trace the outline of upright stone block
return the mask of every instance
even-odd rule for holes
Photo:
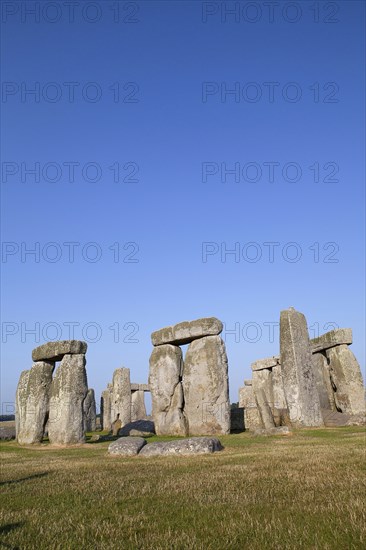
[[[354,415],[365,413],[365,389],[363,383],[361,371],[360,367],[354,355],[347,345],[343,344],[326,350],[326,354],[330,364],[330,370],[331,378],[335,387],[334,397],[338,411]]]
[[[96,430],[96,409],[95,396],[94,389],[88,389],[88,391],[83,405],[84,413],[84,431],[91,432]]]
[[[334,391],[332,387],[329,367],[326,356],[321,353],[314,353],[312,356],[313,370],[318,394],[321,408],[323,409],[335,411],[336,409],[334,397]]]
[[[72,355],[66,354],[63,358],[56,372],[51,385],[48,430],[49,439],[52,444],[61,445],[77,444],[85,442],[84,421],[83,405],[88,391],[86,371],[85,367],[86,361],[84,354],[78,354]]]
[[[114,371],[112,385],[113,386],[112,393],[112,409],[111,414],[113,423],[116,419],[118,414],[121,421],[122,427],[130,422],[131,422],[131,394],[130,369],[122,367]]]
[[[144,396],[144,390],[138,390],[131,393],[131,421],[133,422],[138,420],[142,420],[146,418],[146,410]]]
[[[280,364],[278,364],[272,368],[272,375],[271,375],[273,391],[274,407],[279,410],[287,409],[287,406],[284,389],[283,384],[282,374],[281,372],[282,368]]]
[[[255,397],[258,407],[259,414],[262,422],[263,428],[266,429],[275,428],[275,423],[274,418],[270,404],[267,399],[267,397],[263,388],[258,388],[256,392],[254,389]]]
[[[111,430],[112,419],[111,415],[112,411],[112,384],[108,384],[107,389],[102,392],[101,397],[101,404],[100,408],[101,410],[102,430]]]
[[[17,387],[15,404],[16,404],[15,418],[16,436],[19,443],[22,443],[23,434],[25,434],[26,413],[27,405],[27,399],[28,395],[27,390],[29,376],[30,370],[25,370],[21,372]]]
[[[150,357],[149,378],[149,384],[152,402],[152,414],[155,425],[155,430],[157,435],[187,435],[187,428],[183,410],[184,401],[181,381],[183,366],[182,352],[179,347],[169,344],[164,344],[154,348]]]
[[[320,403],[313,372],[312,364],[311,351],[306,320],[304,315],[292,308],[280,312],[280,358],[284,390],[289,411],[290,420],[296,426],[322,426],[323,422],[320,407]]]
[[[257,403],[255,399],[252,385],[246,385],[240,388],[239,393],[239,407],[244,407],[244,418],[245,430],[254,431],[254,430],[262,427],[262,424],[258,409]]]
[[[230,433],[230,410],[228,376],[228,364],[225,345],[220,336],[209,336],[193,341],[189,346],[185,356],[183,376],[184,412],[188,425],[189,435],[209,435]]]
[[[21,444],[33,444],[40,443],[42,440],[46,423],[48,419],[49,411],[50,390],[52,379],[52,374],[54,367],[54,363],[42,361],[33,364],[32,368],[28,372],[26,390],[24,421],[18,435],[18,442]]]

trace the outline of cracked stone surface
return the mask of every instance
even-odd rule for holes
[[[165,344],[154,348],[150,357],[149,380],[149,385],[151,393],[152,405],[152,415],[154,422],[157,435],[187,435],[187,428],[183,410],[184,403],[182,386],[181,381],[183,365],[182,352],[179,347],[169,344]]]

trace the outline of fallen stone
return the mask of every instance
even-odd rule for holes
[[[329,361],[330,373],[332,382],[335,387],[334,397],[337,410],[344,413],[348,413],[352,415],[365,414],[365,392],[360,365],[352,352],[347,345],[343,344],[326,350],[326,354]]]
[[[278,427],[274,427],[265,429],[256,429],[253,433],[254,436],[258,436],[260,435],[264,436],[283,435],[288,435],[292,432],[291,431],[288,426],[282,426]]]
[[[312,353],[316,353],[322,351],[324,351],[335,346],[345,344],[350,345],[353,341],[352,332],[352,328],[344,328],[340,329],[336,329],[328,332],[316,338],[310,340],[310,342]]]
[[[220,334],[222,332],[223,328],[222,322],[216,318],[213,317],[209,318],[203,318],[192,321],[185,321],[172,326],[166,327],[152,333],[151,337],[152,343],[155,346],[166,344],[182,345],[190,343],[194,340],[207,336]]]
[[[87,350],[87,343],[82,341],[74,340],[65,340],[63,341],[59,341],[49,342],[40,346],[36,348],[32,351],[32,357],[33,361],[51,361],[55,362],[57,361],[61,361],[64,355],[77,354],[85,354]]]
[[[138,456],[150,457],[154,456],[202,454],[207,454],[222,450],[223,447],[217,438],[207,437],[196,437],[192,438],[180,440],[161,442],[157,442],[149,443],[143,447]]]
[[[154,422],[149,420],[139,420],[130,423],[126,425],[120,429],[118,435],[121,436],[126,436],[139,435],[146,434],[150,436],[155,434],[155,429]]]
[[[306,320],[304,315],[292,308],[280,312],[280,356],[281,370],[285,395],[291,421],[294,425],[299,427],[304,426],[322,426],[323,422],[320,407],[320,403],[313,372],[311,352]]]
[[[152,405],[152,415],[154,422],[157,435],[187,435],[187,430],[186,421],[183,412],[184,399],[181,381],[183,366],[182,352],[179,347],[169,344],[165,344],[154,348],[150,357],[149,378],[149,385],[151,393]]]
[[[86,362],[84,354],[78,354],[72,355],[66,354],[63,358],[60,365],[57,369],[51,385],[48,430],[48,435],[51,443],[57,445],[67,445],[84,443],[85,440],[83,404],[88,391],[86,371],[85,366]]]
[[[142,448],[147,444],[144,438],[138,437],[121,437],[109,445],[108,450],[109,454],[128,457],[137,455]]]
[[[228,363],[225,345],[220,336],[207,336],[194,341],[189,345],[185,357],[183,375],[184,412],[187,422],[189,435],[207,435],[226,434],[230,433],[230,409],[228,375]]]
[[[38,361],[34,363],[26,378],[26,388],[22,388],[23,395],[22,398],[22,411],[19,416],[17,439],[19,444],[36,444],[41,442],[43,437],[44,432],[49,413],[50,392],[52,380],[52,374],[55,366],[53,362]]]

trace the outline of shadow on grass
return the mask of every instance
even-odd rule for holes
[[[43,472],[37,474],[31,475],[23,478],[12,480],[6,481],[2,481],[0,482],[0,486],[8,485],[13,484],[19,483],[33,479],[37,479],[49,475],[49,472]],[[2,531],[3,527],[0,527],[0,534]],[[19,524],[15,524],[13,525],[17,525]]]
[[[19,522],[15,523],[8,524],[2,525],[0,525],[0,537],[4,535],[6,535],[12,531],[23,526],[25,522]],[[10,544],[5,543],[1,541],[0,542],[0,546],[1,548],[5,548],[13,550],[20,550],[20,546],[14,546]]]

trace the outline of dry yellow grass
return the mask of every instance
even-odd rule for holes
[[[46,548],[59,549],[239,549],[244,548],[303,549],[365,548],[366,544],[365,483],[365,431],[361,428],[339,428],[323,430],[306,430],[287,437],[275,438],[253,437],[247,433],[221,437],[226,450],[209,456],[144,458],[140,457],[127,459],[107,456],[107,443],[88,444],[77,448],[57,449],[45,445],[34,448],[20,448],[14,441],[1,445],[2,481],[1,540],[3,548],[38,549]]]

